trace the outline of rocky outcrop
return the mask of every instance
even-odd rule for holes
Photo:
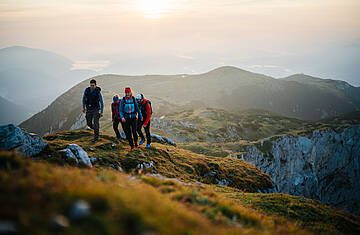
[[[20,128],[12,124],[0,126],[0,150],[14,150],[24,156],[29,157],[38,154],[46,147],[47,143],[42,140],[42,138],[34,134],[30,134],[21,130]]]
[[[60,150],[64,152],[65,152],[66,156],[74,159],[77,163],[81,162],[90,167],[92,167],[92,164],[90,158],[89,158],[87,153],[81,147],[76,144],[69,144],[66,149]]]
[[[274,184],[276,191],[295,195],[299,195],[319,200],[327,204],[331,204],[339,208],[347,210],[360,215],[360,125],[348,126],[339,129],[333,129],[329,128],[321,130],[316,130],[306,136],[290,135],[285,135],[269,138],[247,148],[247,152],[242,156],[244,160],[252,163],[264,172],[270,175]]]
[[[164,143],[176,146],[176,143],[174,141],[167,137],[162,136],[155,134],[151,134],[151,138],[154,140],[156,140],[160,142],[160,143]]]

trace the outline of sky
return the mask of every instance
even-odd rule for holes
[[[94,69],[102,73],[137,74],[169,74],[206,72],[219,66],[230,65],[276,77],[283,77],[298,73],[303,73],[323,78],[344,80],[353,85],[360,86],[360,0],[354,0],[192,0],[70,0],[0,0],[0,48],[17,45],[48,50],[65,56],[74,61],[73,69],[84,68]]]

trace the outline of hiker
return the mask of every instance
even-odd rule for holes
[[[131,148],[130,151],[134,151],[134,147],[138,149],[138,142],[137,144],[138,139],[137,132],[137,119],[136,117],[138,112],[141,122],[143,119],[142,114],[137,103],[135,98],[132,94],[131,88],[127,87],[125,89],[125,95],[122,99],[120,103],[120,107],[119,111],[121,120],[123,122],[124,126],[124,131],[127,139]]]
[[[119,141],[121,138],[121,137],[120,133],[118,129],[118,124],[121,123],[122,127],[123,131],[124,129],[124,124],[125,123],[121,122],[120,117],[119,109],[120,105],[120,100],[118,95],[115,95],[113,98],[113,103],[111,104],[112,118],[113,125],[113,129],[116,135],[116,137]]]
[[[94,130],[94,137],[93,142],[94,142],[98,141],[99,135],[99,118],[103,116],[103,106],[104,106],[102,97],[101,92],[101,88],[97,86],[95,78],[90,81],[90,87],[87,87],[84,92],[82,100],[83,112],[84,113],[86,113],[86,119],[88,127]]]
[[[143,117],[143,121],[139,119],[138,118],[137,127],[137,131],[141,139],[139,145],[141,145],[145,142],[145,138],[142,132],[142,127],[144,127],[146,138],[147,143],[146,148],[150,148],[151,143],[150,126],[150,118],[152,114],[152,110],[151,103],[150,101],[144,98],[143,94],[138,94],[136,98]]]

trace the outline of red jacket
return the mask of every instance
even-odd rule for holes
[[[149,102],[146,107],[142,107],[146,104],[147,101],[144,97],[143,102],[141,105],[141,108],[140,108],[142,112],[146,110],[146,114],[143,113],[144,118],[146,115],[146,118],[143,125],[147,126],[150,120],[151,114],[151,106]]]
[[[113,103],[111,104],[112,116],[112,120],[114,121],[116,119],[120,119],[119,109],[120,105],[120,101],[119,103]]]

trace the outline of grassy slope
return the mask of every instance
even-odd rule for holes
[[[221,180],[225,179],[229,182],[229,186],[235,187],[247,192],[257,192],[258,189],[262,190],[271,187],[270,177],[263,173],[251,164],[241,160],[229,157],[223,158],[219,158],[196,154],[190,151],[168,145],[164,145],[159,143],[153,143],[153,147],[149,149],[140,148],[136,151],[130,152],[126,141],[118,141],[113,137],[106,135],[100,135],[100,141],[93,145],[91,142],[92,134],[88,131],[82,130],[80,131],[67,131],[44,136],[44,140],[48,142],[49,146],[43,154],[37,157],[47,160],[62,163],[66,158],[57,150],[65,148],[69,143],[76,143],[89,153],[89,156],[97,157],[99,160],[93,165],[97,168],[117,168],[118,165],[127,172],[136,173],[158,173],[166,177],[177,178],[185,182],[191,182],[198,181],[204,183],[217,184],[216,179]],[[152,161],[154,167],[138,169],[138,165],[146,163],[150,165]]]
[[[1,152],[0,157],[0,186],[1,190],[0,199],[0,218],[14,222],[19,233],[40,234],[57,232],[63,234],[138,234],[152,233],[169,234],[289,234],[306,234],[310,231],[328,233],[359,232],[359,218],[339,210],[323,205],[317,201],[281,194],[250,194],[231,187],[211,185],[183,185],[171,179],[161,179],[147,175],[137,175],[135,178],[114,170],[96,168],[90,169],[50,164],[44,161],[36,162],[25,160],[10,153]],[[90,214],[80,219],[72,219],[70,215],[72,206],[77,200],[84,200],[90,204]],[[53,227],[53,219],[60,215],[64,216],[69,219],[69,226],[63,230],[58,230]],[[312,223],[311,218],[317,219]],[[311,212],[309,217],[307,211]]]

